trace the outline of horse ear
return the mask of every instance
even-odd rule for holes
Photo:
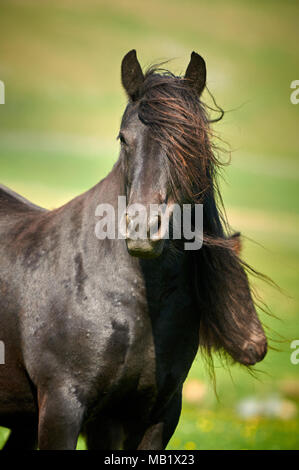
[[[190,62],[188,66],[185,74],[185,78],[188,82],[189,86],[193,87],[200,96],[206,84],[206,67],[204,59],[200,55],[195,52],[192,52]]]
[[[121,68],[121,78],[123,86],[132,102],[138,98],[139,90],[144,80],[144,76],[140,65],[137,58],[136,50],[130,50],[124,57],[122,61]]]

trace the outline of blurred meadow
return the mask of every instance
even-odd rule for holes
[[[271,344],[280,351],[270,350],[262,363],[255,367],[256,379],[238,364],[226,369],[215,359],[217,396],[200,355],[196,359],[185,385],[182,417],[167,449],[299,449],[299,365],[291,362],[291,342],[299,338],[299,279],[298,272],[299,250],[299,106],[290,102],[290,83],[299,77],[299,32],[298,25],[299,5],[296,1],[178,0],[113,0],[43,0],[0,0],[0,78],[5,84],[5,105],[0,105],[0,181],[34,202],[48,208],[57,207],[94,185],[108,173],[118,156],[117,134],[126,99],[120,83],[120,62],[125,53],[134,47],[143,67],[167,59],[172,59],[167,66],[176,74],[184,74],[192,49],[198,52],[206,59],[208,75],[207,83],[218,104],[227,111],[222,122],[214,125],[214,131],[232,151],[230,165],[224,171],[221,186],[228,217],[233,227],[244,234],[243,256],[250,264],[273,279],[284,292],[252,279],[253,284],[277,319],[261,313],[261,317],[267,326]],[[0,447],[4,442],[9,430],[0,427]],[[83,440],[79,439],[78,448],[84,448]],[[211,102],[206,91],[203,99]]]

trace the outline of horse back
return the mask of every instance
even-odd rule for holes
[[[46,212],[46,209],[43,208],[34,204],[22,196],[12,190],[1,184],[0,185],[0,216],[4,216],[11,215],[15,213],[37,212]]]

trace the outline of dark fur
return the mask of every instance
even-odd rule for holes
[[[109,175],[92,189],[57,210],[46,211],[30,203],[6,188],[0,188],[0,338],[6,345],[6,363],[0,367],[0,424],[13,429],[5,448],[35,448],[37,441],[40,449],[75,449],[79,432],[85,432],[89,449],[164,449],[173,433],[180,415],[182,387],[200,345],[210,354],[212,350],[225,350],[237,361],[247,365],[262,359],[266,351],[266,339],[256,314],[243,264],[235,251],[235,240],[225,233],[215,195],[215,169],[217,163],[212,150],[207,118],[198,96],[205,84],[205,65],[203,59],[193,54],[185,78],[181,79],[168,74],[162,75],[152,70],[144,76],[134,50],[124,58],[122,65],[122,81],[130,100],[123,119],[120,134],[122,145],[119,159]],[[172,198],[180,203],[201,201],[204,205],[204,247],[196,252],[186,252],[174,241],[138,244],[127,248],[125,240],[98,240],[94,234],[96,206],[100,203],[110,203],[116,208],[118,195],[126,195],[128,202],[169,202]]]

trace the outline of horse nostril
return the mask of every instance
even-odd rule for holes
[[[245,346],[244,351],[244,352],[246,356],[246,360],[249,364],[253,364],[262,360],[266,354],[267,350],[267,341],[262,341],[256,344],[254,343],[250,343]]]
[[[161,215],[159,214],[154,216],[153,216],[149,219],[148,228],[148,237],[153,240],[160,240],[161,238],[161,223],[162,225]]]
[[[157,217],[158,217],[157,226],[157,232],[160,232],[161,228],[162,221],[160,213]]]
[[[250,354],[254,354],[256,351],[255,347],[251,344],[251,346],[250,344],[247,348],[247,352]]]

